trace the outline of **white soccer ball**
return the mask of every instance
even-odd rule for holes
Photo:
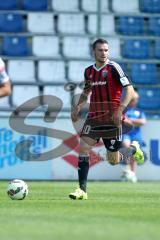
[[[8,196],[13,200],[23,200],[28,194],[28,185],[22,180],[14,179],[16,180],[13,180],[8,184],[7,191]]]

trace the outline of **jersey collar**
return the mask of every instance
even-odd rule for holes
[[[109,62],[108,58],[107,61],[102,67],[98,68],[96,66],[96,62],[93,66],[93,68],[97,71],[99,71],[103,69]]]

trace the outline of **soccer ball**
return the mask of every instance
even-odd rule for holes
[[[7,191],[8,196],[13,200],[23,200],[28,194],[28,187],[26,183],[22,180],[14,179],[16,180],[13,180],[8,184]]]

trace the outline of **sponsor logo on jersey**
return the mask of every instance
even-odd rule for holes
[[[103,72],[102,70],[102,75],[104,78],[107,77],[108,73],[107,69],[106,71],[105,69]]]
[[[95,81],[97,82],[93,82],[92,85],[93,86],[102,85],[106,85],[107,82],[105,81]]]

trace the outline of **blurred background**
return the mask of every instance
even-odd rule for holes
[[[14,150],[17,142],[24,138],[29,138],[34,140],[34,151],[40,153],[59,144],[59,140],[48,138],[37,134],[37,136],[18,134],[9,127],[8,122],[8,118],[11,112],[18,106],[27,100],[38,95],[49,94],[60,97],[63,102],[63,107],[54,126],[60,129],[64,129],[75,134],[70,118],[71,99],[73,96],[73,92],[68,92],[64,89],[64,85],[68,82],[80,83],[83,79],[84,68],[93,62],[91,51],[91,45],[95,38],[102,37],[109,41],[110,49],[110,59],[114,60],[120,64],[138,90],[140,97],[138,105],[146,114],[148,120],[146,126],[142,129],[146,144],[146,151],[148,154],[148,160],[143,166],[138,169],[138,178],[141,180],[160,180],[159,169],[160,164],[159,153],[159,134],[160,98],[160,0],[66,0],[6,0],[0,2],[0,55],[5,62],[7,71],[12,81],[13,91],[11,96],[1,99],[0,104],[1,113],[0,146],[0,178],[5,179],[16,177],[26,179],[75,179],[77,176],[76,166],[77,152],[73,151],[69,155],[61,156],[57,159],[41,163],[33,163],[23,162],[15,156]],[[90,175],[90,179],[118,180],[120,178],[121,166],[115,168],[113,173],[112,167],[101,161],[96,160],[91,167]],[[42,119],[40,112],[44,109],[39,107],[39,111],[35,112],[32,121],[35,125],[41,123]],[[77,87],[74,94],[80,93],[80,88]],[[97,147],[95,151],[104,151]]]

